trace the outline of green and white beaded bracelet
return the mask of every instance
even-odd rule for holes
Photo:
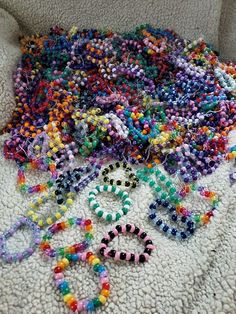
[[[132,203],[131,199],[129,197],[128,193],[125,191],[120,190],[118,187],[109,185],[100,185],[102,186],[97,186],[90,192],[89,193],[89,197],[88,199],[89,203],[89,207],[96,213],[98,217],[103,219],[107,221],[118,221],[122,216],[127,214]],[[109,212],[102,209],[96,199],[96,195],[99,193],[104,192],[104,191],[109,192],[111,192],[115,194],[121,198],[123,205],[122,209],[116,212]]]

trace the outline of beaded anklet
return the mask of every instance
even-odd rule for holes
[[[57,177],[56,165],[49,159],[47,157],[46,164],[46,165],[39,159],[29,161],[31,162],[25,163],[19,167],[18,174],[17,184],[21,192],[26,192],[30,194],[46,191],[49,188],[53,186],[54,181]],[[44,170],[44,171],[49,169],[49,170],[51,174],[51,178],[47,183],[34,185],[35,186],[29,186],[26,182],[25,171],[28,170],[35,170],[37,169]]]
[[[42,241],[40,244],[40,248],[44,253],[45,254],[50,257],[65,257],[66,254],[75,254],[83,251],[88,248],[93,238],[93,233],[92,235],[93,228],[91,220],[87,220],[80,218],[70,218],[66,221],[62,222],[55,224],[54,224],[50,227],[49,228],[44,236],[43,235]],[[74,226],[78,226],[82,229],[86,231],[85,238],[84,242],[74,244],[74,245],[61,248],[55,248],[57,249],[52,248],[49,242],[52,239],[53,235],[61,231],[63,231],[67,228],[71,227]]]
[[[100,289],[99,295],[96,299],[86,300],[77,301],[75,297],[71,292],[68,282],[64,278],[63,272],[70,264],[71,259],[66,258],[66,257],[59,261],[58,261],[57,265],[54,269],[54,277],[55,283],[58,288],[63,296],[63,300],[67,305],[73,312],[92,311],[105,304],[110,294],[110,287],[108,277],[108,273],[106,267],[102,265],[100,259],[96,257],[93,253],[89,252],[85,253],[81,253],[73,254],[73,262],[81,261],[86,262],[93,267],[94,272],[98,274],[100,283]]]
[[[57,210],[55,214],[40,218],[36,213],[40,208],[41,205],[46,203],[49,199],[54,198],[55,198],[55,193],[51,193],[51,194],[46,193],[41,197],[40,197],[29,204],[30,209],[26,212],[26,216],[34,222],[38,224],[38,226],[42,228],[48,226],[52,225],[54,223],[63,216],[68,209],[68,207],[72,205],[73,203],[73,193],[69,193],[68,192],[66,201],[62,204],[59,205],[59,210]],[[49,211],[48,209],[47,212]]]
[[[118,221],[122,216],[127,214],[129,210],[130,206],[132,202],[130,198],[129,197],[127,192],[121,190],[115,186],[105,185],[101,185],[103,186],[97,186],[90,192],[89,193],[89,197],[88,199],[89,203],[89,207],[96,213],[99,218],[102,218],[107,221]],[[97,194],[103,192],[103,191],[107,192],[111,192],[115,194],[121,198],[123,203],[123,208],[118,211],[118,212],[114,213],[110,213],[101,208],[99,204],[96,200],[95,198]]]
[[[110,164],[108,167],[104,168],[102,172],[103,180],[105,183],[109,183],[111,185],[118,185],[118,186],[122,185],[126,187],[136,188],[137,184],[140,181],[132,171],[132,168],[128,166],[126,162],[120,163],[121,162],[117,162],[113,164]],[[128,181],[122,182],[122,180],[118,180],[110,179],[108,176],[109,173],[121,167],[122,166],[131,181],[132,182]]]
[[[174,213],[175,210],[176,212],[176,208],[170,204],[167,200],[156,199],[156,201],[152,203],[149,207],[150,210],[149,215],[149,219],[151,219],[154,225],[164,233],[169,236],[171,236],[175,237],[179,239],[185,239],[192,235],[193,235],[196,226],[195,225],[190,218],[186,218],[185,216],[179,216]],[[175,228],[173,228],[169,226],[161,219],[159,217],[156,211],[157,207],[162,207],[166,208],[169,212],[171,219],[176,223],[180,222],[186,225],[186,230],[184,231],[179,231]]]
[[[128,224],[124,225],[118,225],[105,235],[101,241],[101,243],[99,247],[99,251],[101,255],[107,258],[112,258],[116,261],[121,260],[125,260],[130,262],[141,263],[147,262],[149,258],[153,249],[155,248],[151,239],[143,230],[132,224]],[[127,232],[132,233],[136,235],[144,242],[145,246],[144,252],[141,254],[136,254],[128,252],[121,252],[108,248],[108,245],[114,238],[120,234],[126,234]]]
[[[6,231],[1,235],[0,236],[0,257],[7,263],[12,263],[18,261],[22,261],[22,260],[31,256],[36,249],[40,242],[40,229],[35,223],[28,219],[24,217],[22,217],[18,219],[16,223],[12,225],[10,229]],[[25,225],[30,229],[31,229],[32,233],[32,239],[30,247],[21,252],[13,253],[9,253],[11,252],[7,251],[6,240],[13,236],[16,231],[21,227]]]

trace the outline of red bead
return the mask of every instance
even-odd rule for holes
[[[86,257],[87,259],[94,254],[91,252],[87,252]]]
[[[92,223],[90,219],[89,219],[85,221],[85,225],[87,226],[92,224],[90,223]]]
[[[77,310],[78,306],[78,302],[77,301],[73,301],[70,305],[71,306],[69,306],[72,311],[75,312]]]
[[[54,268],[54,273],[58,273],[62,272],[62,268],[58,266]]]
[[[103,284],[102,285],[102,289],[109,290],[110,290],[110,286],[109,283],[105,283]]]

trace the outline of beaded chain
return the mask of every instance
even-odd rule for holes
[[[90,209],[91,209],[96,213],[98,217],[103,219],[109,222],[112,221],[118,221],[123,215],[127,215],[128,212],[132,203],[131,199],[129,197],[128,193],[119,189],[119,188],[113,185],[114,186],[107,185],[104,185],[100,186],[96,186],[93,190],[89,192],[89,196],[88,200]],[[119,197],[121,198],[123,205],[122,209],[121,209],[116,212],[108,212],[101,208],[99,204],[96,200],[96,196],[98,193],[102,193],[103,192],[108,192],[113,193]]]
[[[108,277],[108,273],[106,267],[102,265],[100,259],[95,256],[92,252],[82,253],[72,254],[71,260],[66,257],[58,261],[56,267],[54,267],[54,276],[55,284],[61,293],[64,301],[70,309],[74,312],[92,311],[105,304],[110,294],[110,287]],[[68,281],[65,280],[63,273],[64,270],[67,269],[71,261],[75,263],[80,261],[85,262],[92,266],[94,271],[99,277],[99,283],[100,289],[98,297],[90,300],[84,300],[78,301],[75,297],[71,292]]]
[[[125,260],[130,262],[141,263],[147,262],[149,258],[154,247],[153,243],[151,239],[144,230],[143,230],[132,224],[128,224],[124,225],[118,225],[115,227],[104,236],[99,247],[99,251],[101,255],[107,258],[112,258],[116,261],[121,260]],[[111,249],[107,247],[110,242],[117,236],[120,234],[127,234],[125,233],[129,233],[137,235],[139,239],[140,239],[144,242],[145,246],[144,252],[141,254],[136,254],[128,252],[120,252],[113,249]]]
[[[93,238],[93,228],[91,220],[87,219],[87,220],[80,218],[70,218],[66,221],[60,222],[61,223],[54,224],[50,227],[42,238],[42,240],[40,244],[40,249],[42,250],[44,254],[50,257],[65,257],[67,253],[68,254],[75,254],[81,252],[82,252],[89,247],[90,243]],[[86,231],[85,235],[85,239],[83,242],[74,244],[74,245],[61,248],[55,248],[57,249],[52,248],[49,241],[52,239],[53,235],[59,232],[63,231],[68,228],[74,226],[74,225],[80,227],[81,229]]]

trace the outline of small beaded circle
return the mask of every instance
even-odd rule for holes
[[[105,304],[110,294],[110,288],[107,269],[103,264],[102,266],[100,259],[95,256],[92,252],[72,254],[71,260],[65,257],[59,261],[54,269],[54,277],[55,283],[57,287],[60,291],[63,296],[63,299],[66,304],[73,312],[92,311]],[[76,262],[81,261],[86,262],[93,267],[94,272],[99,276],[100,287],[100,291],[98,297],[90,300],[85,299],[78,301],[75,297],[71,292],[68,281],[65,280],[63,272],[70,264],[71,261]]]
[[[69,205],[70,207],[73,203],[73,193],[69,193],[67,194],[67,198],[64,204],[58,204],[59,208],[55,213],[51,215],[47,214],[40,217],[36,212],[40,209],[41,205],[46,203],[49,199],[51,199],[55,198],[55,194],[56,193],[52,192],[50,194],[46,192],[43,196],[36,199],[33,202],[29,203],[29,208],[26,212],[25,216],[26,216],[34,222],[38,224],[38,226],[42,228],[46,226],[50,226],[63,216],[67,212]],[[45,211],[48,213],[49,211],[50,210]]]
[[[53,186],[53,184],[57,177],[56,166],[48,157],[47,160],[43,162],[43,161],[39,159],[35,160],[32,160],[19,166],[17,182],[17,184],[21,192],[26,193],[26,192],[30,194],[46,191],[48,189]],[[51,175],[51,179],[47,181],[47,182],[43,184],[39,184],[32,186],[31,186],[26,183],[26,179],[25,172],[27,170],[35,170],[38,169],[45,171],[49,170]]]
[[[107,221],[118,221],[122,216],[127,214],[132,203],[132,202],[127,192],[121,190],[115,186],[105,185],[101,185],[103,186],[97,186],[90,192],[89,193],[89,197],[88,199],[90,208],[96,213],[99,218],[102,218]],[[96,200],[96,196],[98,193],[105,192],[111,192],[115,194],[121,198],[123,203],[123,207],[119,211],[112,213],[108,212],[101,208],[99,204]]]
[[[191,219],[191,218],[183,216],[180,216],[176,214],[176,208],[170,204],[171,203],[166,200],[158,199],[156,199],[156,201],[152,203],[149,207],[150,211],[149,214],[149,218],[157,228],[163,232],[165,234],[169,236],[172,236],[178,239],[182,240],[186,239],[194,233],[196,225],[195,225]],[[171,220],[175,223],[180,223],[186,225],[186,230],[182,231],[179,231],[175,228],[173,228],[167,225],[159,216],[156,211],[157,207],[162,207],[164,208],[169,212]]]
[[[141,263],[147,262],[149,258],[153,249],[155,248],[151,239],[144,230],[143,230],[132,224],[128,224],[124,225],[118,225],[115,227],[104,236],[99,247],[99,253],[103,256],[107,258],[112,258],[116,261],[121,260],[125,260],[130,262]],[[108,244],[117,236],[120,234],[123,234],[128,233],[132,233],[136,235],[144,242],[145,246],[144,252],[142,254],[138,254],[127,252],[120,252],[113,249],[108,248]]]
[[[132,171],[132,169],[126,162],[120,163],[121,162],[117,162],[113,164],[111,164],[103,169],[102,174],[104,183],[107,183],[111,185],[118,185],[118,186],[122,185],[126,187],[136,188],[139,181],[139,180],[136,176]],[[127,175],[130,180],[131,181],[127,180],[124,183],[122,180],[118,180],[110,179],[110,177],[108,175],[109,173],[114,171],[120,168],[124,168]]]
[[[93,238],[92,230],[93,231],[92,221],[88,219],[77,218],[73,217],[75,218],[70,218],[66,221],[65,221],[51,225],[44,236],[43,235],[42,241],[40,244],[40,248],[44,253],[46,255],[50,257],[65,257],[65,254],[73,254],[77,253],[82,252],[90,246],[91,241]],[[49,241],[52,239],[53,235],[68,228],[72,227],[73,226],[78,226],[82,229],[86,231],[85,236],[85,240],[80,243],[77,243],[71,246],[69,246],[53,249],[55,248],[52,248]]]
[[[22,217],[17,220],[15,224],[12,225],[10,229],[6,231],[1,235],[0,236],[0,257],[7,263],[13,263],[27,258],[33,254],[40,242],[40,228],[35,223],[28,219],[24,217]],[[11,253],[7,250],[6,240],[13,236],[14,234],[18,229],[22,227],[23,226],[27,226],[32,232],[32,240],[30,245],[28,248],[21,252]]]

